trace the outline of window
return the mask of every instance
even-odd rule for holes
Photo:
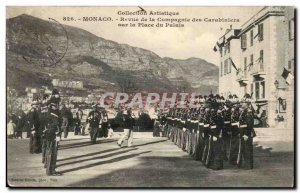
[[[264,37],[263,30],[263,23],[262,23],[258,25],[258,40],[261,41],[262,41]]]
[[[260,56],[259,60],[260,66],[260,70],[263,71],[264,69],[263,60],[264,62],[264,54],[263,50],[260,50]]]
[[[223,62],[221,62],[220,71],[220,75],[222,78],[223,74]]]
[[[247,34],[242,34],[241,39],[241,47],[242,49],[246,49],[247,47]]]
[[[227,45],[228,53],[230,53],[230,42],[228,41]]]
[[[265,97],[265,83],[266,82],[262,81],[260,83],[260,98],[264,99]]]
[[[295,30],[294,25],[294,18],[290,20],[289,23],[289,40],[293,40],[294,38],[294,28]]]
[[[259,82],[255,82],[255,98],[258,99],[259,99],[259,84],[260,86]]]
[[[253,46],[253,41],[254,37],[253,34],[253,30],[251,30],[250,33],[250,46]]]
[[[264,99],[265,97],[265,82],[264,80],[262,81],[256,81],[252,84],[251,85],[251,93],[253,93],[253,89],[255,89],[255,98],[258,99]],[[253,88],[254,87],[256,88]]]

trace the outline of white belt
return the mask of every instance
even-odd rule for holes
[[[230,123],[230,121],[226,121],[223,123],[228,124]]]
[[[191,121],[191,119],[187,119],[187,121]]]
[[[212,125],[214,126],[211,126],[211,130],[212,129],[216,128],[216,125]]]
[[[170,119],[174,121],[175,119],[174,118]]]
[[[209,127],[209,124],[205,124],[204,127]]]
[[[203,123],[199,123],[200,126],[203,126],[205,124]]]
[[[246,128],[248,126],[246,125],[240,125],[240,128]]]
[[[185,123],[187,121],[181,121],[181,123]]]
[[[230,125],[234,126],[237,126],[238,124],[238,122],[233,123]]]

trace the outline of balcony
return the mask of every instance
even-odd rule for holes
[[[243,72],[239,72],[237,75],[237,77],[236,81],[240,83],[241,86],[243,86],[247,85],[248,80],[247,75],[247,74]]]
[[[263,63],[259,63],[255,65],[249,67],[250,69],[250,74],[253,76],[258,76],[262,77],[266,75],[266,73],[264,69],[264,65]]]

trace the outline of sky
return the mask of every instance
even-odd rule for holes
[[[186,59],[192,57],[202,58],[211,63],[218,65],[219,61],[219,57],[218,52],[214,52],[213,48],[218,38],[222,36],[230,25],[234,28],[238,28],[252,16],[259,11],[263,7],[152,7],[142,6],[148,13],[147,18],[151,17],[157,19],[159,16],[149,16],[149,11],[160,11],[179,12],[179,16],[160,16],[163,18],[196,18],[200,19],[209,18],[225,18],[238,19],[240,22],[195,22],[185,23],[185,26],[181,28],[171,27],[173,28],[164,28],[118,27],[120,17],[131,18],[140,18],[144,16],[126,16],[118,15],[118,11],[138,11],[139,7],[60,7],[56,7],[7,7],[6,14],[7,18],[15,17],[21,14],[28,14],[46,20],[50,17],[56,20],[60,23],[84,29],[102,38],[125,44],[150,50],[162,57],[169,57],[179,59]],[[107,22],[103,22],[82,21],[77,19],[84,17],[110,17],[115,21]],[[77,21],[64,21],[63,17],[73,17]]]

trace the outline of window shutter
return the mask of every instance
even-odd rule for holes
[[[247,47],[247,34],[242,34],[241,39],[241,47],[242,49],[246,49]]]
[[[263,23],[261,23],[261,25],[260,23],[258,27],[259,33],[259,41],[262,41],[264,37],[263,36]]]

